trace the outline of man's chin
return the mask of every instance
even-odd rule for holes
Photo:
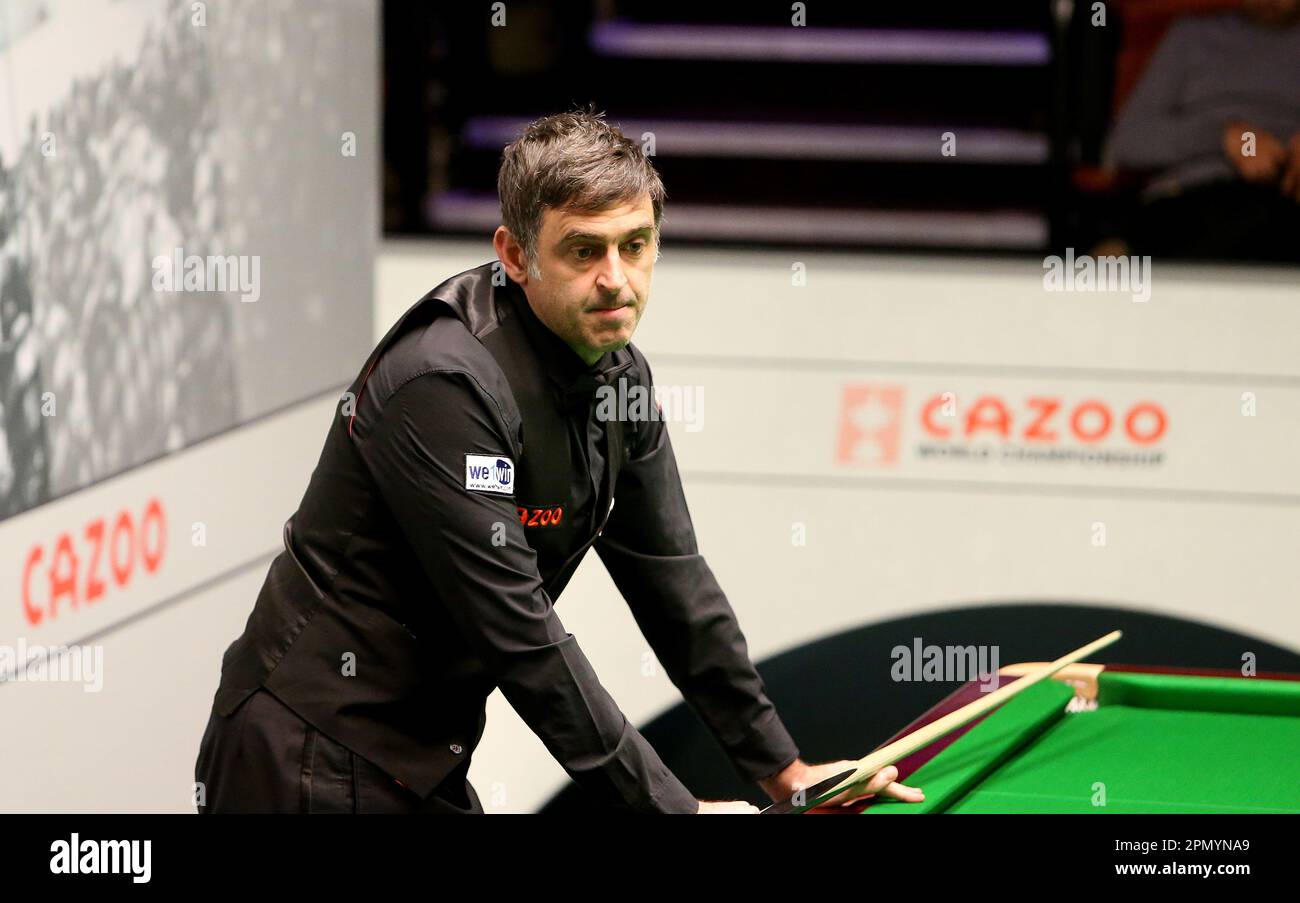
[[[602,353],[615,352],[627,346],[630,342],[631,337],[627,336],[618,340],[605,343],[599,346]]]
[[[598,351],[602,354],[616,351],[625,347],[630,343],[631,338],[631,334],[629,333],[615,337],[607,335],[591,337],[588,347]]]

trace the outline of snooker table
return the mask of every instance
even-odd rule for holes
[[[923,789],[927,799],[920,804],[881,800],[837,809],[874,814],[977,813],[1300,813],[1300,675],[1274,674],[1248,677],[1232,672],[1079,663],[1035,685],[991,712],[897,762],[899,781]],[[955,692],[890,739],[889,743],[981,696],[981,683],[975,680]],[[1029,663],[1001,668],[996,679],[1001,687],[1039,664]]]

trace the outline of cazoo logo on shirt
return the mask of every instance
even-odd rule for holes
[[[897,385],[852,384],[842,387],[835,459],[838,465],[884,467],[897,465],[906,433],[918,440],[913,449],[916,458],[974,461],[1029,462],[1077,462],[1091,464],[1152,466],[1163,462],[1164,452],[1160,445],[1169,428],[1169,416],[1163,405],[1147,398],[1119,401],[1088,392],[1075,395],[1045,393],[937,392],[922,395],[919,407],[905,405],[906,389]]]

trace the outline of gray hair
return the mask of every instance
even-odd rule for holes
[[[539,279],[537,247],[545,207],[577,210],[601,210],[648,194],[652,203],[656,251],[658,247],[666,191],[656,170],[641,148],[617,127],[605,121],[591,105],[587,109],[551,115],[531,122],[517,139],[505,148],[497,179],[502,222],[524,249],[530,275]]]

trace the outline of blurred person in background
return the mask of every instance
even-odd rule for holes
[[[1149,175],[1139,207],[1125,234],[1129,251],[1139,254],[1290,261],[1300,260],[1300,54],[1300,0],[1245,0],[1239,11],[1182,18],[1169,31],[1119,115],[1109,139],[1109,164]]]

